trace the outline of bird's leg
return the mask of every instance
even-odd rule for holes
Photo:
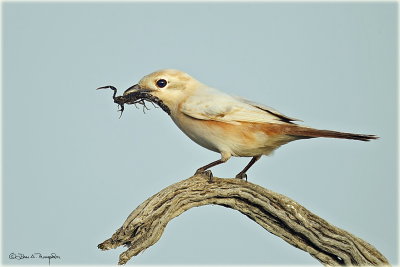
[[[210,182],[211,181],[213,177],[211,170],[207,170],[210,168],[223,163],[226,162],[221,159],[214,161],[204,166],[197,169],[195,175],[202,174],[203,174],[209,177]]]
[[[212,180],[213,176],[212,172],[209,170],[208,169],[215,166],[226,162],[231,156],[229,153],[221,153],[221,159],[214,161],[204,166],[203,166],[196,170],[195,175],[202,174],[208,176],[210,181]]]
[[[245,167],[245,168],[236,175],[236,178],[242,179],[246,179],[247,182],[247,176],[246,172],[249,170],[252,165],[262,157],[260,156],[254,156],[254,158],[253,156],[251,160]]]

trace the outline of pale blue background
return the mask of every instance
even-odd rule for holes
[[[218,154],[208,151],[189,140],[159,108],[146,113],[129,106],[120,120],[109,91],[94,91],[97,87],[110,84],[124,90],[152,71],[164,68],[175,68],[183,70],[210,86],[269,105],[290,116],[303,119],[307,125],[319,128],[380,135],[381,139],[368,143],[347,140],[317,139],[294,142],[281,148],[271,157],[263,158],[248,173],[250,181],[290,197],[331,223],[352,233],[374,245],[394,264],[398,263],[397,175],[396,170],[397,123],[396,110],[397,101],[396,78],[397,68],[396,3],[252,3],[69,3],[4,3],[3,8],[3,238],[3,263],[33,264],[29,261],[18,262],[7,260],[10,253],[55,252],[63,258],[51,264],[115,264],[123,248],[104,252],[97,249],[97,244],[110,237],[135,207],[162,188],[192,175],[199,166],[219,158]],[[272,235],[238,212],[217,205],[192,209],[172,221],[159,242],[132,260],[129,264],[319,264],[315,259]],[[213,170],[216,176],[232,178],[249,160],[236,158]]]

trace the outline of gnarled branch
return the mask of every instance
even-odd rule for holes
[[[129,249],[120,255],[119,264],[124,264],[134,256],[157,242],[160,238],[169,221],[191,208],[211,204],[219,205],[237,210],[251,219],[273,234],[283,239],[290,244],[309,253],[324,265],[389,265],[387,259],[371,245],[349,233],[332,225],[309,211],[301,205],[287,197],[246,181],[239,179],[214,178],[210,181],[206,176],[198,175],[169,186],[145,201],[130,214],[124,223],[111,238],[98,245],[99,249],[106,250],[125,245]]]

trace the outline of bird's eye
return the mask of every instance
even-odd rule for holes
[[[156,83],[156,84],[159,88],[163,88],[167,85],[167,81],[164,79],[159,79]]]

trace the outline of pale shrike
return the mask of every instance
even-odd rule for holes
[[[206,171],[212,167],[225,162],[232,156],[241,157],[253,157],[247,166],[237,174],[236,178],[247,178],[246,171],[263,155],[268,155],[282,145],[295,140],[321,137],[351,139],[365,141],[378,138],[378,136],[348,133],[326,130],[320,130],[295,124],[296,119],[288,117],[269,107],[241,98],[232,96],[205,85],[183,72],[176,70],[167,69],[152,73],[142,78],[139,83],[131,87],[124,92],[124,96],[139,92],[144,92],[161,100],[165,108],[176,125],[192,140],[203,147],[221,154],[221,158],[198,169],[195,174],[207,172],[212,177],[211,171]]]

